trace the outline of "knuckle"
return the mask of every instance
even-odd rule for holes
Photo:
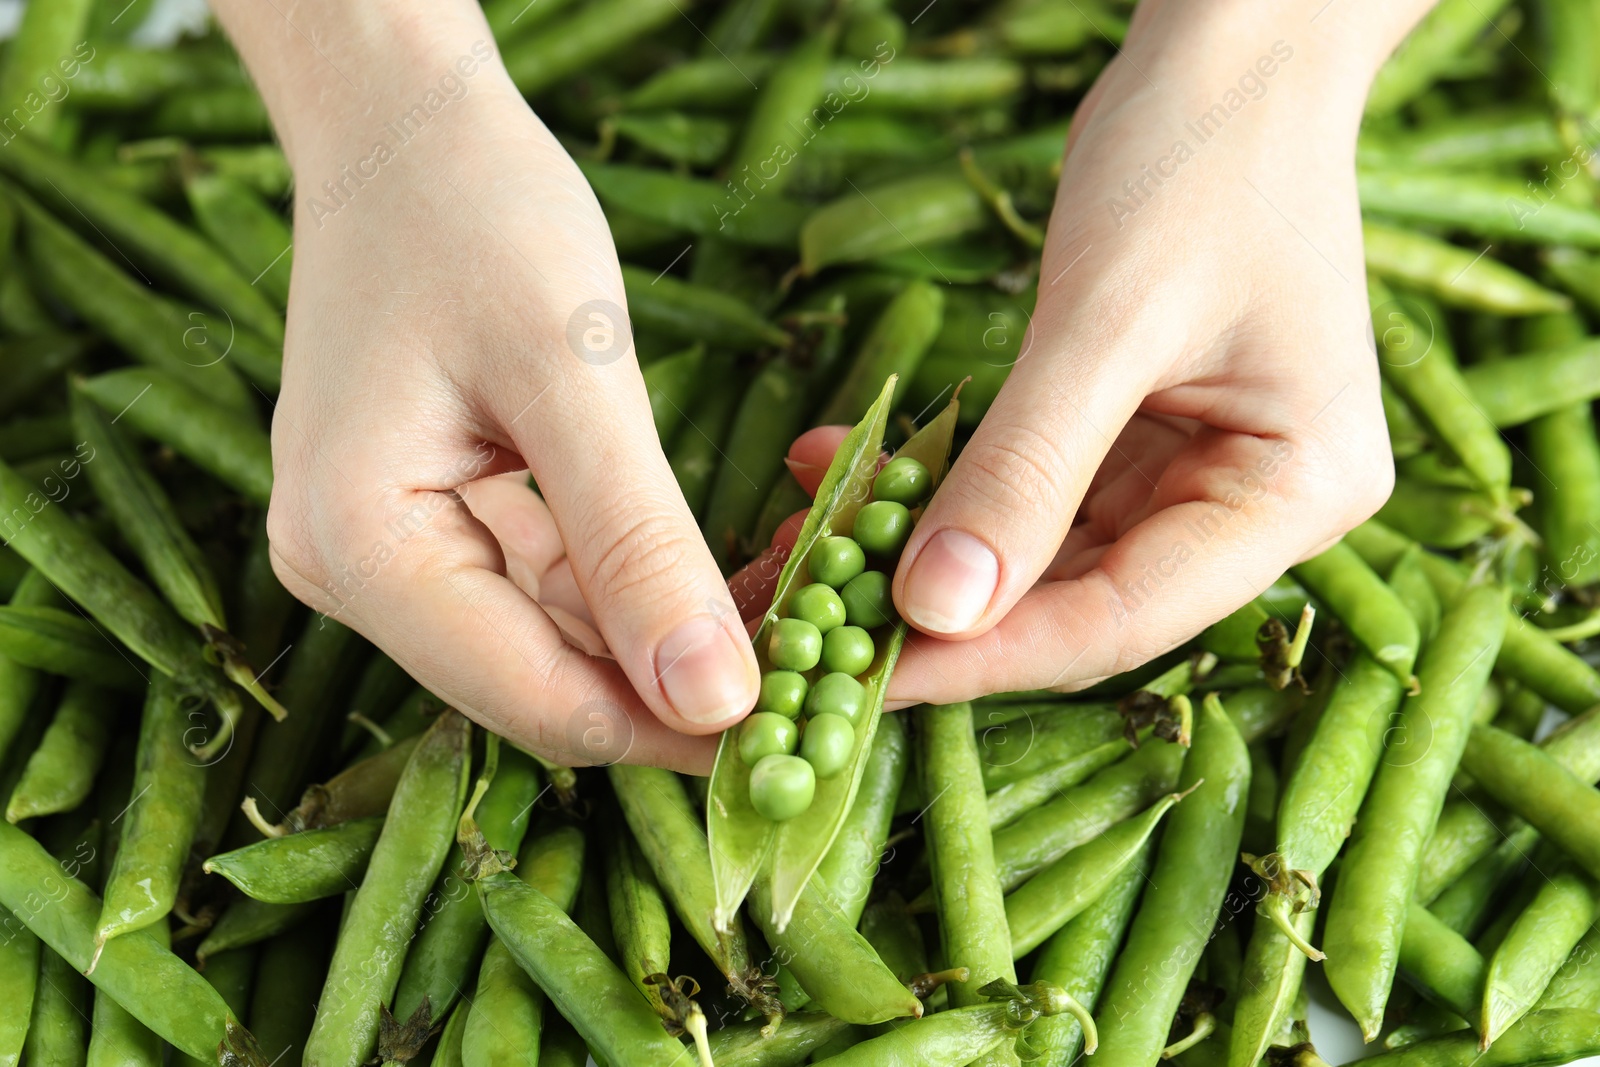
[[[1026,507],[1052,507],[1057,504],[1067,477],[1067,463],[1058,445],[1048,436],[1027,426],[1014,424],[1001,427],[998,432],[969,444],[960,457],[970,476],[964,481],[967,491],[975,496],[980,505],[1003,513]]]
[[[637,516],[610,525],[605,540],[588,568],[588,585],[591,593],[605,600],[627,599],[643,591],[651,592],[653,600],[659,600],[663,593],[688,588],[690,571],[685,562],[695,554],[696,547],[656,515]]]

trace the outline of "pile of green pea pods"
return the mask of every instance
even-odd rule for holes
[[[887,589],[912,524],[1021,353],[1067,119],[1127,28],[1122,1],[955,3],[795,0],[488,0],[484,14],[516,82],[584,169],[611,221],[657,433],[717,560],[733,575],[798,511],[806,515],[753,639],[764,674],[756,713],[726,735],[709,780],[624,764],[569,769],[471,725],[337,619],[305,612],[274,579],[263,530],[290,269],[289,172],[258,97],[218,35],[151,50],[127,42],[147,0],[31,0],[0,62],[0,104],[53,77],[71,85],[0,142],[0,911],[0,1067],[413,1063],[730,1067],[1073,1064],[1085,1053],[1119,1067],[1317,1067],[1309,1001],[1349,1014],[1385,1067],[1517,1067],[1600,1055],[1600,602],[1600,453],[1591,404],[1600,394],[1600,10],[1586,0],[1442,0],[1377,78],[1360,141],[1359,175],[1379,366],[1399,481],[1382,512],[1181,649],[1083,692],[995,694],[966,704],[883,713],[883,696],[906,633]],[[853,425],[813,502],[783,467],[793,437],[823,423]]]

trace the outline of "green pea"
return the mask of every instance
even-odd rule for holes
[[[845,609],[838,593],[828,585],[818,582],[804,586],[795,593],[789,604],[789,617],[812,623],[823,636],[845,622]]]
[[[809,670],[817,665],[820,659],[822,636],[815,624],[799,619],[781,619],[774,625],[769,647],[769,661],[780,669],[798,671]]]
[[[774,822],[785,821],[803,813],[810,807],[815,791],[816,774],[811,764],[800,757],[789,755],[769,755],[760,760],[752,769],[749,784],[751,802],[757,813]]]
[[[829,536],[819,540],[812,549],[808,558],[808,566],[812,579],[836,589],[841,589],[852,579],[865,570],[865,555],[860,545],[847,536]]]
[[[819,714],[808,719],[800,747],[800,757],[811,765],[817,777],[826,779],[838,774],[847,764],[854,749],[855,731],[852,722],[836,714]]]
[[[841,598],[845,606],[847,623],[870,630],[885,624],[896,617],[890,593],[890,580],[888,575],[878,571],[866,571],[850,580],[841,592]]]
[[[926,465],[911,457],[902,457],[890,461],[877,475],[873,485],[873,500],[896,502],[908,508],[918,506],[926,500],[931,493],[932,479]]]
[[[770,755],[793,755],[799,743],[798,727],[794,721],[779,714],[756,712],[745,719],[740,728],[738,744],[741,757],[747,765],[752,767],[764,757]]]
[[[773,670],[765,673],[761,680],[759,693],[754,712],[778,714],[792,720],[799,716],[809,687],[803,675],[791,670]],[[823,648],[825,655],[828,646],[825,638]]]
[[[865,713],[867,698],[865,687],[850,675],[836,672],[825,675],[814,684],[806,700],[805,709],[807,716],[828,715],[840,716],[852,724],[859,722]]]
[[[860,626],[846,625],[835,628],[824,636],[822,649],[821,664],[826,671],[853,676],[860,675],[870,667],[876,652],[871,636]]]
[[[891,501],[881,500],[864,505],[857,514],[853,528],[854,539],[867,552],[880,557],[894,557],[900,552],[910,535],[912,524],[910,513],[905,505]]]

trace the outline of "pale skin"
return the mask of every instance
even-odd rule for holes
[[[705,773],[719,733],[753,706],[759,677],[742,615],[758,613],[768,557],[728,589],[679,493],[655,435],[632,351],[604,365],[578,358],[566,339],[573,312],[591,300],[627,304],[605,218],[577,168],[506,78],[497,54],[476,63],[491,35],[472,0],[390,0],[319,5],[212,0],[262,91],[296,176],[295,253],[283,386],[272,424],[276,483],[268,519],[276,572],[296,596],[366,635],[439,696],[516,742],[564,763],[619,758]],[[1039,295],[1023,357],[913,534],[893,582],[897,607],[918,631],[890,686],[891,708],[1032,687],[1079,688],[1177,646],[1376,510],[1393,484],[1366,301],[1353,158],[1363,99],[1374,73],[1429,1],[1143,0],[1123,48],[1077,111],[1042,261]],[[449,103],[336,205],[323,189],[395,136],[384,131],[452,74]],[[812,490],[844,430],[825,426],[794,443],[789,468]],[[1202,140],[1185,127],[1234,92],[1246,100]],[[773,548],[781,556],[794,536],[791,522]]]

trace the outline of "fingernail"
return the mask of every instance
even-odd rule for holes
[[[663,693],[675,711],[686,720],[701,724],[717,724],[737,716],[753,704],[755,688],[750,669],[748,638],[741,639],[715,618],[705,615],[683,622],[662,641],[656,656],[656,670]]]
[[[914,561],[903,590],[904,610],[909,621],[925,631],[950,634],[963,632],[973,627],[987,608],[995,593],[998,582],[998,560],[990,548],[977,538],[963,531],[948,528],[934,535]]]

